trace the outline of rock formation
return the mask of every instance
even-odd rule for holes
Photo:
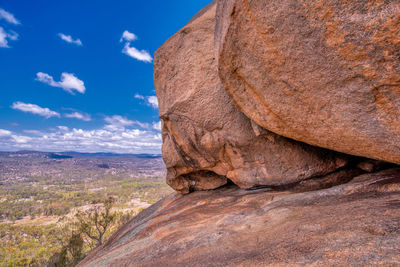
[[[141,213],[112,236],[109,241],[90,253],[79,266],[304,266],[400,265],[400,168],[393,163],[400,164],[400,1],[290,0],[219,0],[213,2],[197,14],[185,27],[172,37],[155,54],[154,77],[162,123],[163,157],[167,167],[167,182],[178,192],[186,195],[174,193]]]
[[[248,117],[261,126],[277,134],[313,145],[349,154],[387,161],[400,164],[400,2],[396,0],[381,1],[309,0],[300,1],[292,0],[273,1],[269,0],[250,1],[246,0],[218,0],[216,40],[215,44],[219,72],[223,85],[239,109]]]
[[[193,190],[213,189],[227,183],[227,178],[242,188],[250,188],[255,186],[288,184],[316,176],[324,175],[346,165],[348,159],[342,155],[290,140],[263,129],[243,115],[235,106],[226,93],[219,79],[214,54],[214,36],[216,4],[214,2],[204,9],[181,30],[167,41],[156,53],[154,64],[154,74],[155,86],[159,102],[159,111],[162,121],[163,149],[163,157],[167,167],[167,183],[180,193],[188,193]]]
[[[293,266],[354,266],[373,265],[397,266],[400,262],[400,169],[390,169],[379,173],[362,175],[355,178],[349,183],[323,190],[299,193],[270,191],[266,189],[252,190],[240,190],[232,186],[210,191],[196,192],[183,196],[176,194],[170,196],[149,208],[121,229],[103,246],[93,252],[79,265],[88,267],[113,266]]]

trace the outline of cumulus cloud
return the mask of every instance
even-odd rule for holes
[[[106,116],[104,120],[110,125],[117,126],[126,127],[124,126],[129,126],[134,124],[134,121],[130,120],[125,117],[123,117],[119,115],[116,115],[112,116]]]
[[[123,49],[122,52],[123,53],[131,57],[143,62],[151,63],[153,60],[152,56],[150,55],[148,51],[144,50],[139,50],[136,48],[130,45],[132,41],[134,41],[138,38],[135,34],[125,30],[122,35],[120,42],[126,41]]]
[[[140,128],[147,129],[152,129],[152,125],[149,123],[142,122],[138,121],[134,121],[134,124],[139,126]]]
[[[144,100],[144,96],[143,96],[139,94],[135,94],[134,98]]]
[[[76,39],[74,40],[71,35],[67,35],[62,33],[60,33],[58,34],[61,39],[69,43],[75,44],[79,46],[82,46],[82,43],[80,39]]]
[[[151,96],[147,97],[147,103],[155,109],[159,108],[158,107],[158,100],[156,96]]]
[[[27,144],[30,140],[31,142],[32,138],[27,136],[15,135],[11,135],[12,141],[13,139],[16,144]]]
[[[0,27],[0,47],[5,48],[9,48],[8,42],[9,40],[13,40],[13,41],[18,39],[18,35],[16,32],[12,31],[7,32],[3,27]]]
[[[137,99],[144,100],[144,103],[149,106],[150,106],[155,109],[158,109],[158,100],[156,96],[148,96],[146,97],[139,94],[135,94],[134,98],[135,97]]]
[[[57,82],[58,81],[54,81],[53,77],[46,73],[40,72],[39,73],[38,71],[36,80],[47,84],[53,87],[56,87],[61,88],[68,92],[72,94],[74,94],[74,90],[80,93],[84,94],[86,89],[83,81],[77,78],[74,74],[70,73],[63,72],[61,75],[61,80]]]
[[[128,42],[129,42],[133,41],[137,39],[137,37],[134,33],[128,32],[130,31],[125,30],[122,35],[122,36],[120,40],[120,42],[123,42],[124,40]]]
[[[110,131],[125,129],[126,127],[135,125],[143,129],[150,130],[157,130],[157,131],[161,130],[161,122],[156,122],[150,123],[130,120],[125,117],[123,117],[119,115],[116,115],[112,116],[106,116],[104,120],[108,123],[107,124],[104,129],[112,130]]]
[[[62,131],[69,131],[69,128],[66,126],[57,126],[58,129]]]
[[[153,125],[153,129],[160,131],[161,131],[161,121],[157,121],[159,122],[154,122]]]
[[[61,126],[47,132],[43,131],[41,135],[33,134],[33,135],[13,133],[7,130],[0,129],[0,147],[4,150],[8,150],[12,151],[24,149],[46,151],[66,151],[89,152],[102,152],[125,153],[142,153],[161,154],[161,133],[149,130],[129,129],[125,129],[109,130],[104,127],[99,129],[92,130],[76,129],[77,128],[70,129],[65,126]]]
[[[65,114],[63,115],[67,118],[73,118],[78,119],[84,121],[91,121],[91,116],[89,114],[78,112],[73,112],[71,113]]]
[[[9,136],[13,133],[12,132],[7,130],[1,129],[0,130],[0,137],[4,137]]]
[[[139,50],[134,47],[132,47],[131,48],[130,43],[126,43],[122,51],[125,54],[140,61],[151,63],[153,59],[151,55],[145,50]]]
[[[33,135],[42,135],[45,134],[41,131],[37,130],[23,130],[24,133],[27,133]]]
[[[5,10],[0,8],[0,20],[2,19],[8,22],[8,23],[17,25],[21,23],[16,19],[14,15],[10,13]]]
[[[47,108],[43,108],[37,105],[33,104],[20,102],[18,101],[19,102],[14,102],[11,107],[11,108],[25,112],[34,114],[42,116],[47,118],[56,117],[60,117],[60,114]]]
[[[2,27],[0,27],[0,48],[9,48],[8,42],[11,40],[14,41],[18,39],[18,37],[19,37],[17,33],[11,30],[8,30]],[[4,20],[9,23],[12,24],[17,25],[21,23],[14,17],[14,15],[5,10],[0,8],[0,20]]]

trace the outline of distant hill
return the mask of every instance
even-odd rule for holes
[[[72,151],[68,152],[50,152],[28,151],[18,151],[16,152],[0,152],[0,182],[17,180],[22,179],[26,181],[34,181],[38,177],[52,177],[56,179],[83,180],[90,180],[109,175],[116,177],[165,177],[166,168],[160,155],[144,154],[126,154],[104,153],[81,153]]]
[[[68,159],[76,157],[98,157],[96,158],[103,157],[129,157],[149,159],[154,158],[160,158],[163,156],[160,154],[122,154],[105,152],[89,153],[85,153],[72,151],[60,152],[48,152],[36,151],[23,150],[14,152],[4,151],[0,151],[0,155],[3,156],[32,157],[30,156],[39,157],[45,157],[53,159]]]
[[[58,159],[62,159],[73,158],[72,156],[59,154],[53,153],[52,153],[48,155],[49,158]]]

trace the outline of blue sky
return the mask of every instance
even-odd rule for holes
[[[100,152],[133,153],[160,153],[161,141],[160,126],[153,82],[153,72],[152,61],[154,52],[171,36],[186,24],[192,16],[212,0],[185,1],[181,0],[161,1],[111,0],[0,0],[0,150],[10,151],[21,150]]]

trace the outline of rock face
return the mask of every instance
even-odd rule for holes
[[[148,208],[114,234],[105,244],[90,253],[79,266],[310,266],[400,265],[400,168],[386,162],[400,163],[400,2],[393,0],[346,1],[342,0],[256,0],[219,0],[213,2],[197,14],[185,27],[172,37],[155,53],[154,77],[162,123],[163,157],[167,167],[167,182],[179,193],[211,189],[186,195],[175,193]],[[362,159],[332,151],[367,157]]]
[[[218,5],[215,43],[219,73],[224,87],[239,109],[248,117],[261,126],[277,134],[313,145],[349,154],[387,161],[400,164],[400,2],[396,0],[379,1],[375,0],[356,1],[336,0],[284,0],[280,1],[262,0],[255,1],[241,0],[219,0]]]
[[[196,190],[213,189],[225,184],[228,178],[243,189],[263,185],[279,185],[292,183],[312,177],[326,174],[346,165],[347,160],[345,156],[284,138],[262,128],[242,114],[235,106],[226,93],[219,79],[214,52],[214,39],[216,4],[213,2],[192,19],[185,27],[167,41],[155,54],[154,69],[154,80],[159,103],[159,111],[162,121],[163,157],[167,167],[167,183],[181,194]]]
[[[228,186],[212,191],[195,192],[184,196],[174,194],[159,202],[143,212],[111,237],[108,242],[90,254],[79,266],[263,266],[350,266],[369,265],[396,266],[400,264],[400,169],[397,168],[356,177],[349,183],[327,189],[300,193],[271,191],[266,189],[252,190],[240,190],[233,186]]]

